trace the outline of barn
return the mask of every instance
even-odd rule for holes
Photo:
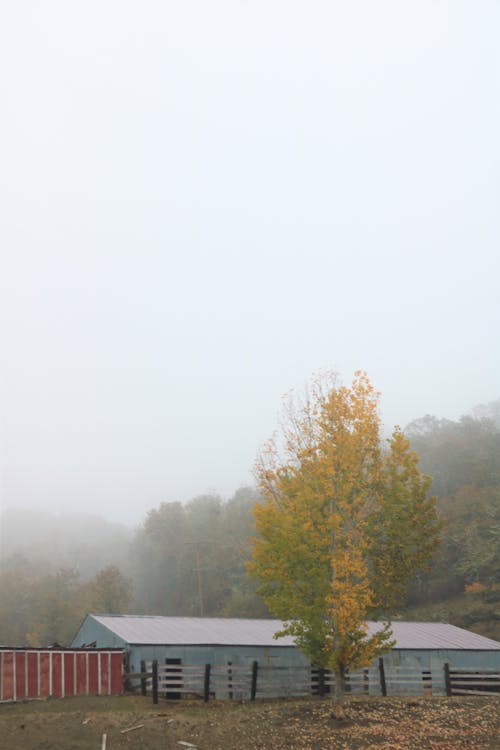
[[[121,648],[125,650],[129,672],[139,671],[141,662],[157,660],[159,664],[180,668],[208,664],[218,667],[250,667],[255,662],[264,667],[310,667],[306,657],[296,648],[292,636],[275,640],[274,635],[282,626],[282,621],[266,619],[204,618],[127,615],[109,615],[89,614],[82,623],[72,643],[72,647]],[[441,684],[444,690],[443,666],[446,662],[453,669],[471,669],[500,671],[500,643],[449,624],[430,622],[395,622],[391,625],[396,646],[383,658],[387,669],[409,668],[432,674],[434,683]],[[380,623],[368,623],[369,633],[380,629]]]

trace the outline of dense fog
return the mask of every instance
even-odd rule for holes
[[[474,405],[498,399],[500,381],[498,283],[500,145],[498,3],[369,1],[312,3],[201,1],[135,4],[91,1],[81,6],[54,0],[44,3],[8,3],[0,27],[0,62],[8,73],[2,83],[0,274],[0,486],[2,506],[99,513],[115,522],[138,523],[151,505],[213,492],[227,497],[250,482],[255,453],[275,427],[283,393],[303,387],[313,372],[335,369],[348,383],[354,370],[365,369],[382,396],[382,413],[389,430],[426,413],[455,420]]]

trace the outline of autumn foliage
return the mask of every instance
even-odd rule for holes
[[[391,647],[390,628],[386,622],[376,633],[367,634],[366,620],[376,617],[388,618],[415,569],[424,564],[435,546],[438,527],[433,500],[427,497],[431,479],[419,472],[417,458],[402,433],[396,429],[385,451],[382,444],[377,394],[365,373],[357,372],[351,386],[339,385],[334,374],[314,380],[308,396],[300,402],[289,400],[281,433],[267,444],[257,462],[257,474],[264,501],[254,506],[258,536],[255,540],[250,571],[260,582],[260,591],[271,611],[286,623],[280,635],[289,634],[295,636],[297,644],[315,664],[332,669],[338,675],[340,692],[345,670],[368,665],[376,655]]]

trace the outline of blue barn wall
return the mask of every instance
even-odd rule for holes
[[[80,627],[72,642],[74,644],[79,644],[79,647],[95,643],[96,648],[100,648],[102,644],[107,643],[106,647],[111,647],[111,642],[114,647],[128,649],[129,644],[110,630],[97,621],[91,616],[87,616]]]
[[[445,694],[444,664],[448,663],[451,669],[474,669],[478,670],[485,669],[500,671],[500,650],[435,649],[394,649],[383,656],[386,673],[390,674],[390,667],[413,667],[418,670],[430,672],[432,677],[432,690],[434,694]],[[398,685],[396,688],[389,676],[387,680],[389,694],[393,692],[412,694],[413,690],[411,686]]]
[[[290,647],[229,646],[221,645],[180,646],[176,645],[155,646],[130,644],[128,648],[130,655],[130,670],[133,671],[139,668],[141,660],[148,661],[157,660],[160,664],[164,663],[166,658],[180,658],[185,666],[198,666],[208,664],[215,666],[225,666],[230,662],[235,666],[251,666],[254,661],[258,661],[260,666],[308,666],[309,662],[296,648]]]

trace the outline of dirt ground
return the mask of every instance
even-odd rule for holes
[[[216,702],[172,701],[153,706],[151,699],[137,696],[124,696],[112,698],[72,698],[15,704],[0,704],[0,750],[102,750],[104,733],[106,736],[106,750],[195,750],[368,750],[500,750],[500,697],[438,698],[419,700],[386,698],[372,699],[354,699],[347,704],[347,719],[340,723],[332,719],[329,700],[317,698],[275,701],[237,702]]]

